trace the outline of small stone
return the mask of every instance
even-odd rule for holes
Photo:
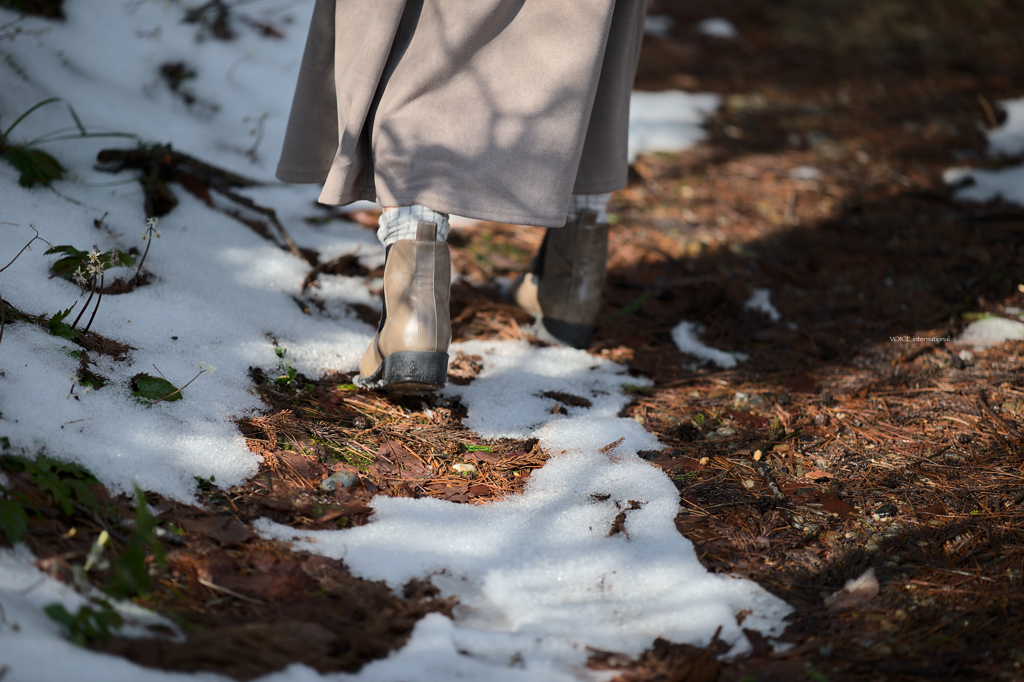
[[[744,407],[748,405],[750,401],[750,396],[746,393],[741,392],[737,392],[733,397],[733,406],[736,408],[740,408]]]
[[[756,485],[755,481],[754,481],[750,479],[746,479],[742,481],[744,486],[745,487],[749,489],[754,488]]]
[[[360,478],[357,475],[347,471],[333,472],[333,474],[321,481],[321,489],[329,491],[333,491],[339,488],[347,490],[357,484]]]
[[[472,464],[460,462],[453,465],[453,470],[460,473],[473,473],[477,472],[476,466]]]
[[[707,466],[709,463],[709,458],[705,456],[700,458],[699,463],[702,466]]]
[[[763,406],[768,402],[760,395],[757,394],[750,396],[748,403],[750,407],[759,407]]]
[[[885,504],[878,508],[874,513],[876,515],[882,518],[886,518],[894,516],[898,514],[898,509],[895,505],[891,504]]]
[[[876,551],[879,547],[878,543],[873,539],[869,539],[865,544],[865,549],[868,551]]]
[[[756,462],[761,460],[763,455],[762,451],[759,449],[753,453],[753,458]]]

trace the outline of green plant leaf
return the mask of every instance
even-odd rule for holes
[[[98,639],[105,644],[109,641],[112,630],[120,627],[123,623],[123,619],[110,603],[102,599],[92,598],[92,602],[97,608],[84,605],[79,608],[76,614],[71,614],[61,603],[53,603],[44,607],[44,611],[51,619],[67,628],[71,642],[79,646],[85,647],[89,642]]]
[[[136,596],[148,589],[151,583],[147,562],[147,554],[151,551],[158,566],[164,566],[166,562],[162,546],[154,532],[157,522],[151,514],[143,492],[139,487],[135,485],[136,514],[130,538],[122,553],[112,561],[110,578],[105,587],[107,593],[116,598],[122,599]]]
[[[0,499],[0,528],[9,541],[12,545],[16,544],[21,538],[27,529],[28,516],[20,503],[14,500],[6,499]]]
[[[168,402],[173,402],[182,399],[182,392],[176,392],[179,389],[165,379],[144,374],[138,374],[132,380],[133,396],[144,400],[155,401],[164,399]]]
[[[67,611],[63,604],[57,603],[53,603],[44,607],[44,612],[54,621],[71,629],[76,625],[77,619],[74,615]]]
[[[31,187],[38,183],[49,187],[53,181],[63,178],[64,169],[54,157],[40,149],[28,149],[21,147],[12,147],[0,156],[20,171],[19,184],[24,187]]]
[[[469,444],[463,444],[463,446],[467,452],[475,452],[479,451],[490,452],[494,452],[492,448],[488,446],[483,445]]]
[[[62,338],[69,340],[73,340],[79,336],[78,332],[68,324],[63,321],[69,314],[77,304],[73,304],[70,308],[55,314],[47,321],[47,328],[50,334]]]
[[[73,512],[72,496],[95,513],[100,514],[98,502],[88,486],[100,484],[98,480],[93,476],[89,470],[77,464],[64,462],[42,455],[33,460],[20,457],[5,457],[0,460],[0,468],[8,471],[28,473],[32,477],[33,483],[45,492],[49,493],[61,507],[65,514],[69,515]]]

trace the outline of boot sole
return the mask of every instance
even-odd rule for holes
[[[592,325],[577,324],[543,317],[536,322],[537,337],[547,342],[582,349],[587,349],[596,327]]]
[[[444,388],[447,378],[448,354],[440,352],[406,351],[399,351],[386,356],[380,366],[374,374],[367,378],[360,376],[356,377],[355,383],[361,387],[376,390],[382,390],[399,395],[420,394]]]

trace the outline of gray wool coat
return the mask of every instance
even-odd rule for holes
[[[642,38],[647,0],[317,0],[306,46],[277,176],[287,182],[325,183],[319,201],[336,206],[366,198],[387,206],[421,204],[438,211],[505,223],[563,226],[571,194],[609,193],[626,185],[628,106]]]

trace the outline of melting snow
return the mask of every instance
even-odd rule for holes
[[[623,368],[576,350],[548,348],[539,353],[523,342],[470,342],[455,349],[481,355],[485,368],[473,383],[445,391],[459,394],[468,411],[467,425],[501,423],[489,435],[536,435],[548,452],[559,453],[531,477],[524,494],[483,506],[460,505],[433,499],[376,498],[374,523],[349,530],[306,532],[264,521],[257,526],[267,537],[296,541],[296,548],[340,559],[359,577],[383,580],[396,591],[411,579],[429,577],[446,594],[460,597],[457,619],[451,630],[460,650],[499,666],[522,659],[536,679],[558,679],[584,664],[590,647],[638,655],[659,635],[677,641],[708,643],[719,626],[736,654],[750,649],[734,617],[743,608],[754,610],[742,625],[776,636],[789,607],[750,582],[707,573],[697,560],[690,543],[674,529],[679,494],[670,479],[636,455],[637,450],[660,448],[656,438],[634,421],[614,416],[628,400],[614,383],[639,381],[622,375]],[[592,408],[571,408],[568,416],[551,415],[552,399],[538,396],[549,387],[595,400]],[[625,510],[624,532],[609,536],[614,520]],[[546,413],[547,423],[537,426],[537,414]]]
[[[702,124],[706,115],[716,110],[720,105],[721,99],[718,95],[709,93],[688,93],[680,91],[634,92],[631,99],[629,122],[628,156],[631,162],[641,153],[658,151],[675,152],[689,148],[708,136]]]
[[[955,192],[956,199],[963,201],[972,201],[982,203],[1000,198],[1008,202],[1024,206],[1024,165],[1019,164],[996,170],[960,168],[948,169],[944,175],[945,182],[952,185],[967,183]],[[1007,118],[1001,126],[988,132],[989,154],[994,157],[1011,157],[1024,153],[1024,98],[999,102],[1007,113]]]
[[[670,15],[647,15],[645,18],[644,28],[645,34],[661,38],[668,38],[671,30],[675,23],[675,19]]]
[[[713,37],[725,39],[734,39],[738,38],[739,34],[736,28],[731,22],[724,18],[716,17],[703,20],[698,23],[698,29],[702,34]]]
[[[699,334],[703,332],[703,327],[698,323],[690,321],[682,321],[672,331],[672,338],[681,352],[694,356],[705,362],[711,362],[724,369],[732,368],[739,362],[749,358],[746,354],[738,352],[726,352],[706,345],[699,338]]]
[[[971,322],[956,339],[956,344],[969,345],[977,349],[987,348],[1011,340],[1024,340],[1024,323],[1000,317],[991,317]]]
[[[770,290],[765,288],[755,288],[752,292],[750,297],[744,304],[744,308],[750,309],[761,313],[765,315],[775,322],[779,322],[782,318],[781,314],[770,301]]]

